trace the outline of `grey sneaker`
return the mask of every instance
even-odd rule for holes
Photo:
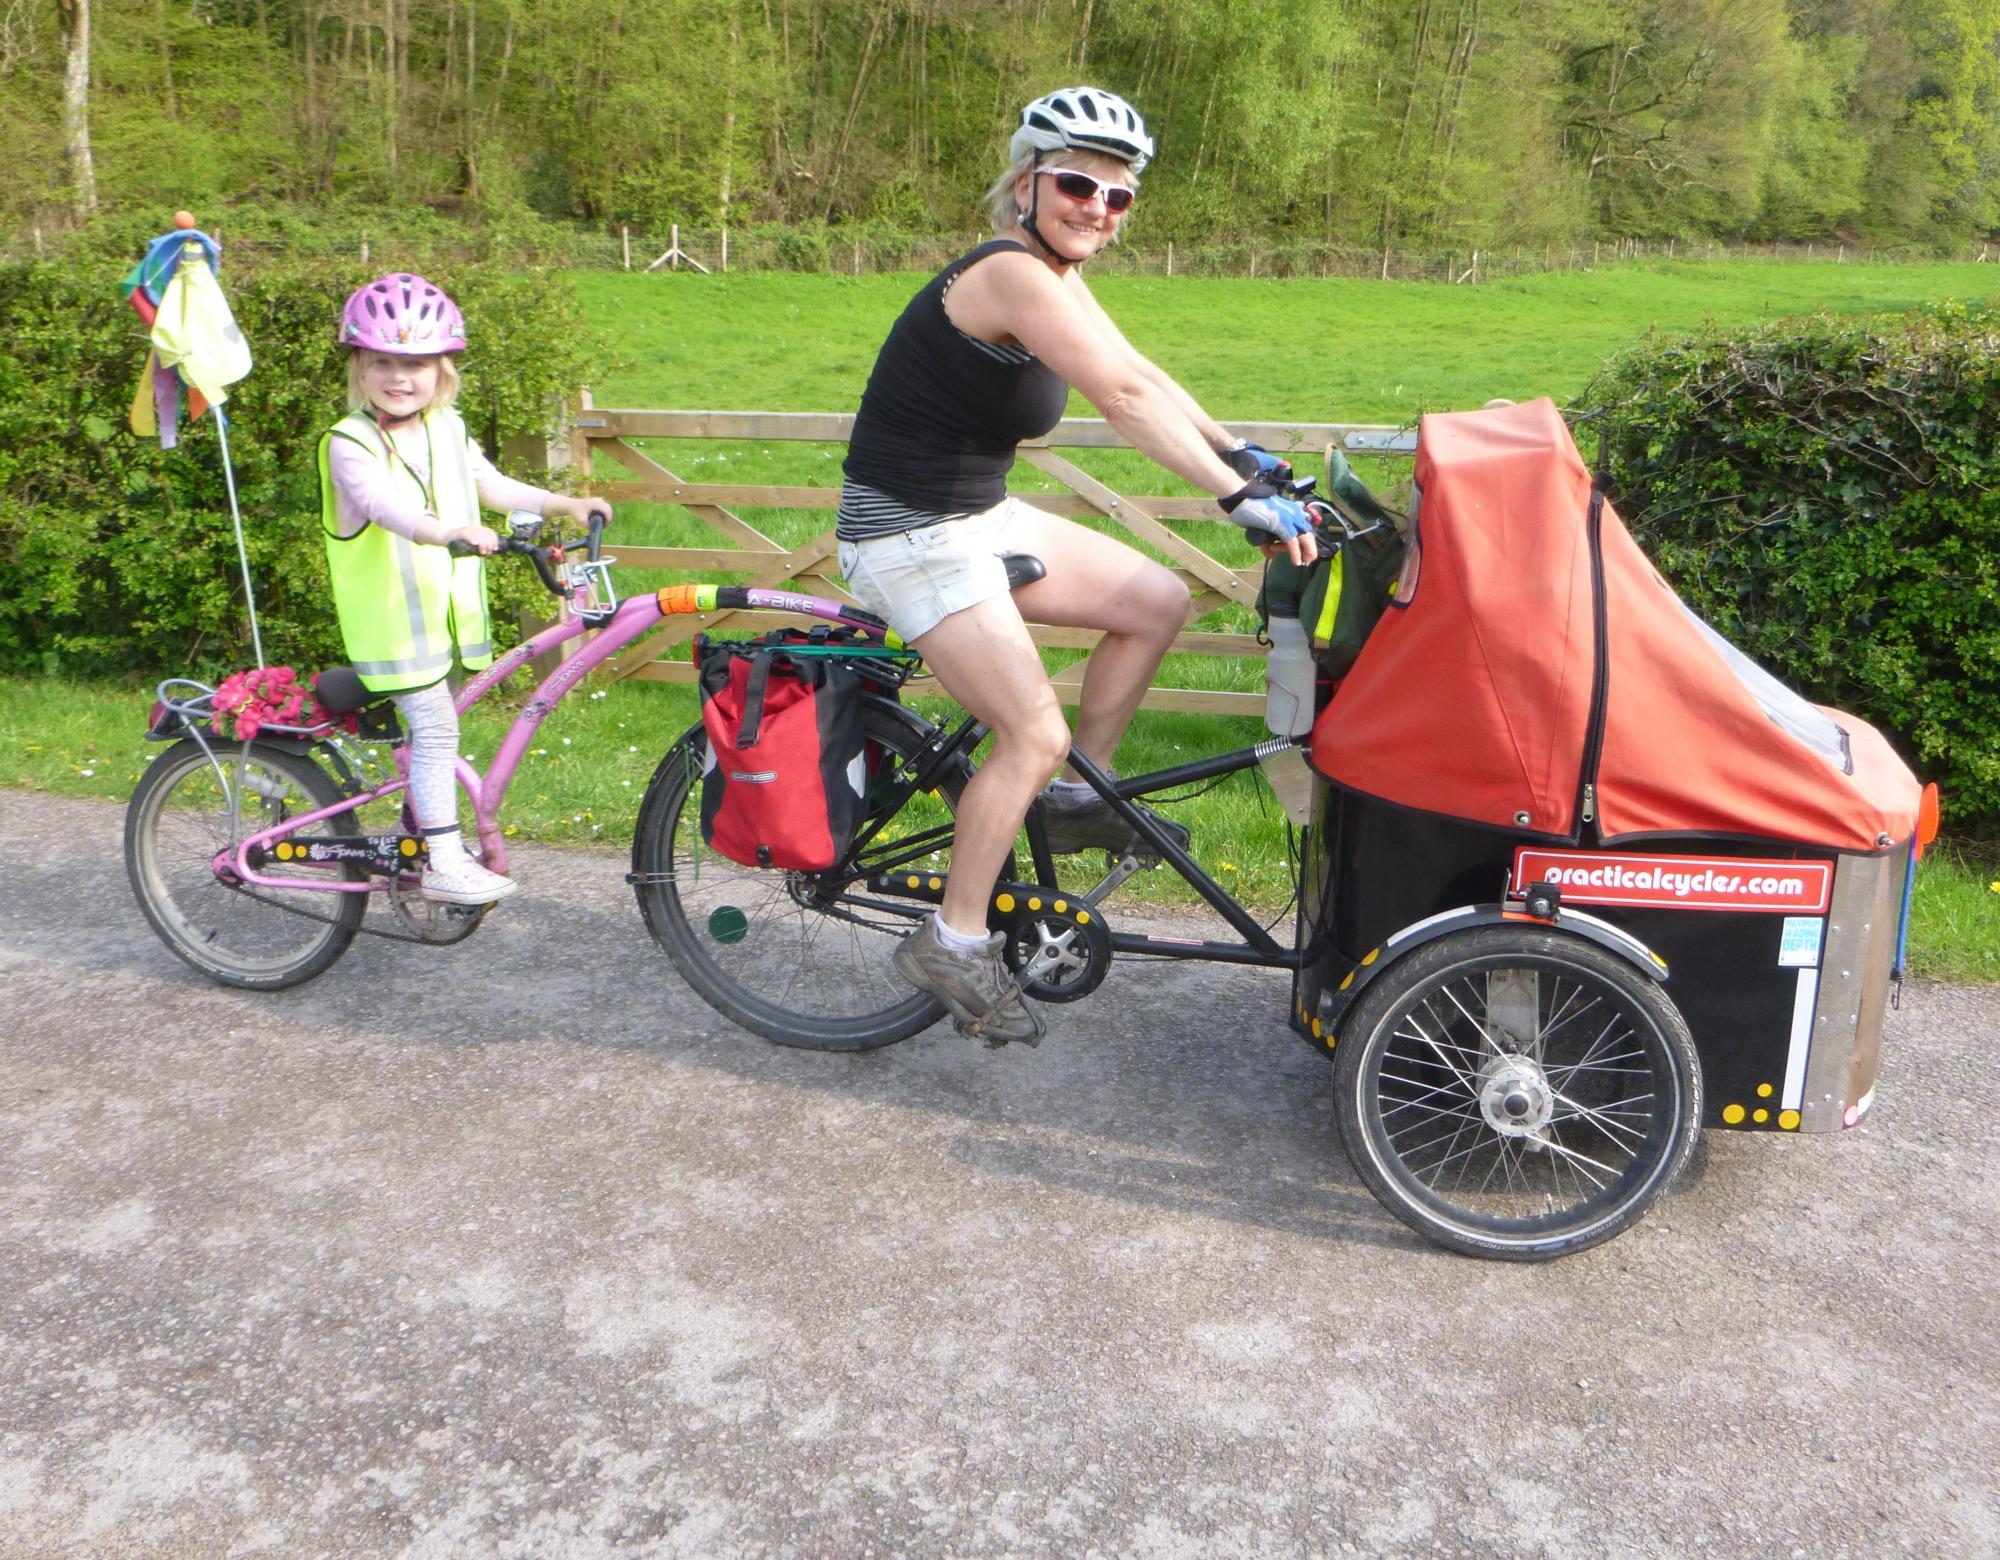
[[[1151,847],[1100,797],[1093,793],[1080,802],[1066,802],[1054,791],[1045,791],[1041,796],[1049,847],[1053,854],[1070,854],[1099,849],[1121,856],[1130,848],[1143,855],[1155,855]],[[1183,850],[1191,837],[1184,826],[1149,809],[1140,809],[1160,823]]]
[[[935,918],[926,917],[915,931],[898,944],[891,958],[896,968],[911,984],[938,997],[952,1014],[960,1032],[983,1039],[990,1048],[1014,1041],[1037,1045],[1046,1027],[1036,1009],[1023,997],[1003,967],[1000,956],[1004,934],[994,931],[976,951],[958,952],[944,947],[937,937]]]

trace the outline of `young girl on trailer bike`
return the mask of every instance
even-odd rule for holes
[[[991,889],[1030,805],[1042,794],[1054,851],[1126,850],[1133,832],[1073,773],[1042,791],[1074,745],[1105,768],[1188,611],[1188,591],[1172,572],[1115,540],[1007,497],[1005,479],[1019,443],[1053,429],[1074,386],[1134,448],[1216,497],[1223,514],[1299,564],[1312,558],[1311,516],[1262,480],[1279,462],[1221,427],[1173,379],[1128,343],[1085,286],[1081,266],[1118,235],[1154,146],[1137,111],[1119,97],[1093,87],[1057,90],[1027,105],[1011,141],[1011,163],[985,197],[997,237],[951,263],[905,307],[876,360],[852,431],[837,526],[841,570],[859,601],[888,620],[957,701],[993,731],[992,748],[961,797],[944,902],[895,952],[896,969],[991,1042],[1039,1038],[1043,1023],[1002,968],[1002,934],[984,932]],[[1081,692],[1073,737],[1024,621],[1103,630]],[[1014,552],[1040,557],[1047,575],[1010,594],[1001,557]]]
[[[446,679],[455,661],[474,671],[491,663],[483,557],[499,547],[499,537],[479,520],[480,508],[588,518],[594,512],[611,515],[605,500],[562,496],[507,478],[490,464],[453,408],[459,382],[452,357],[467,347],[463,319],[452,299],[420,276],[398,272],[354,291],[343,308],[338,341],[348,352],[348,413],[320,441],[322,523],[339,621],[350,661],[371,693],[390,693],[409,735],[408,791],[429,859],[420,884],[426,899],[462,905],[489,904],[515,891],[514,880],[487,870],[464,848],[458,820],[458,718]],[[451,556],[454,541],[477,549],[478,556]]]

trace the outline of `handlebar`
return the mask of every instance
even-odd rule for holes
[[[561,540],[545,545],[512,536],[502,536],[495,552],[517,554],[529,560],[545,588],[553,595],[565,598],[570,592],[556,573],[555,565],[572,544],[564,544]],[[588,563],[595,564],[601,562],[603,533],[607,517],[603,510],[593,508],[589,513],[586,534],[581,543]],[[478,547],[453,539],[445,545],[454,557],[480,556]]]

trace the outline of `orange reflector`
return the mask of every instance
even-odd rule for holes
[[[1940,804],[1938,788],[1934,782],[1925,785],[1921,796],[1917,824],[1915,858],[1921,860],[1924,849],[1936,838],[1939,826]]]
[[[698,585],[676,585],[660,589],[657,594],[660,609],[663,615],[696,612],[700,610],[697,599]]]

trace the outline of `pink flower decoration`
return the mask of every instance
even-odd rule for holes
[[[282,666],[239,672],[225,679],[217,690],[213,707],[218,719],[229,723],[237,740],[251,741],[266,724],[300,725],[307,692],[297,682],[292,668]]]

